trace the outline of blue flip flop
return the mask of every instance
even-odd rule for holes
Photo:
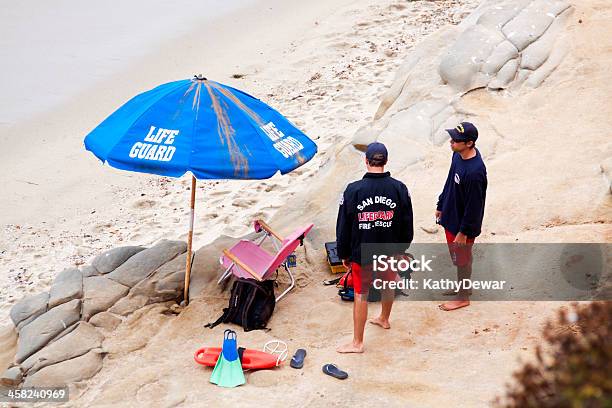
[[[307,354],[305,349],[297,349],[295,353],[290,362],[290,366],[293,368],[297,369],[301,369],[303,367],[306,354]]]
[[[345,372],[340,369],[334,364],[326,364],[322,367],[322,371],[326,374],[341,380],[348,378],[348,373]]]

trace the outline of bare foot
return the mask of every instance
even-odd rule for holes
[[[362,353],[364,352],[364,348],[363,343],[358,344],[354,342],[352,342],[347,344],[339,346],[336,350],[338,353]]]
[[[389,329],[391,328],[390,324],[388,320],[385,320],[380,317],[379,317],[369,320],[370,323],[376,325],[377,325],[385,329]]]
[[[453,300],[455,301],[451,301],[438,305],[439,309],[445,311],[450,311],[458,309],[469,306],[470,304],[469,300]]]

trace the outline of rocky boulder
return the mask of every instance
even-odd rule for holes
[[[489,0],[484,2],[467,18],[457,26],[443,28],[427,38],[407,56],[397,73],[394,81],[383,97],[372,123],[363,127],[356,132],[352,144],[359,149],[374,141],[382,141],[395,156],[388,166],[391,173],[400,171],[424,158],[424,153],[430,144],[440,144],[449,139],[445,129],[453,127],[463,120],[477,121],[461,108],[460,102],[463,95],[476,89],[483,88],[494,90],[533,88],[540,86],[561,63],[569,47],[564,35],[572,10],[568,1],[556,0]],[[481,150],[486,154],[486,147],[479,143]]]
[[[105,276],[125,286],[132,287],[139,282],[148,276],[161,266],[174,258],[178,255],[186,252],[187,243],[180,241],[175,241],[163,240],[154,246],[148,249],[139,252],[131,257],[124,263],[112,272]]]
[[[109,312],[100,312],[93,316],[89,321],[89,323],[96,327],[109,331],[113,330],[122,322],[121,318]]]
[[[20,384],[23,378],[23,373],[22,369],[18,366],[15,366],[8,368],[0,378],[0,384],[5,386],[10,387],[16,386]]]
[[[37,295],[28,296],[19,301],[11,308],[10,315],[11,319],[17,328],[21,323],[25,323],[22,326],[28,323],[47,311],[48,307],[49,293],[44,292]]]
[[[74,299],[80,299],[83,295],[83,275],[78,269],[74,268],[70,269],[66,269],[58,274],[51,288],[48,304],[49,308],[51,308]]]
[[[84,279],[83,316],[83,320],[88,320],[97,313],[107,310],[121,298],[128,293],[129,288],[104,276],[89,277]]]
[[[182,299],[185,272],[186,244],[182,242],[163,240],[151,248],[135,247],[114,248],[94,258],[91,265],[86,265],[79,269],[72,268],[64,270],[58,274],[51,287],[50,292],[24,298],[11,309],[10,314],[14,327],[9,325],[7,330],[0,333],[0,363],[1,382],[13,386],[50,386],[63,385],[89,378],[100,370],[104,354],[101,350],[104,334],[115,330],[125,316],[149,304]]]
[[[101,274],[96,268],[91,265],[85,265],[80,269],[83,277],[87,277],[96,276]]]
[[[19,364],[28,357],[39,350],[60,333],[79,320],[81,307],[81,300],[75,299],[51,309],[22,328],[19,335],[17,350],[15,361]]]
[[[46,347],[31,356],[21,363],[21,366],[28,376],[36,372],[45,367],[51,365],[83,355],[93,349],[101,347],[104,336],[93,326],[86,322],[80,322],[73,331],[58,340],[51,343]]]
[[[23,385],[25,387],[60,387],[70,383],[84,380],[93,377],[102,367],[103,354],[100,349],[96,349],[78,357],[45,367],[38,371],[32,375],[27,376]]]
[[[111,249],[97,256],[92,260],[91,265],[101,274],[105,274],[113,271],[131,257],[141,251],[145,250],[145,248],[140,246],[125,246]]]
[[[162,302],[179,298],[183,295],[185,279],[186,258],[186,254],[182,254],[160,267],[152,274],[134,286],[130,291],[130,295],[138,295],[148,297],[148,304]]]

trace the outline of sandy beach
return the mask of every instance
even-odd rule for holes
[[[245,90],[276,107],[317,142],[320,152],[309,165],[285,177],[253,182],[220,181],[200,182],[197,196],[194,247],[205,245],[221,234],[239,237],[250,230],[250,221],[256,217],[271,218],[307,180],[329,161],[335,150],[348,143],[356,130],[372,119],[380,95],[392,80],[404,52],[429,33],[446,24],[460,21],[477,3],[450,2],[418,3],[402,10],[390,2],[365,5],[346,2],[314,2],[307,7],[272,2],[267,7],[247,6],[233,14],[222,16],[213,24],[207,21],[181,38],[161,42],[155,52],[131,60],[129,66],[116,73],[107,69],[105,81],[96,81],[72,97],[71,101],[54,107],[51,111],[2,127],[3,138],[9,142],[1,155],[4,168],[1,181],[12,194],[3,195],[1,217],[3,231],[1,264],[4,271],[0,292],[3,317],[11,305],[25,294],[37,292],[48,286],[56,273],[69,266],[82,264],[96,254],[118,245],[150,245],[160,239],[185,239],[188,229],[189,177],[179,180],[121,171],[105,166],[84,150],[82,140],[87,133],[116,108],[135,94],[161,83],[189,77],[194,73],[204,72],[212,78]],[[254,34],[236,43],[231,31],[250,23]],[[251,23],[254,11],[259,18],[279,21],[274,28]],[[374,25],[359,16],[363,7],[378,20]],[[405,15],[398,26],[396,19],[401,11]],[[203,45],[198,38],[213,38]],[[245,75],[240,79],[232,78],[234,74]],[[202,54],[216,57],[203,59]]]
[[[218,260],[199,256],[193,270],[197,279],[191,304],[178,315],[169,311],[169,302],[147,306],[128,316],[104,341],[105,358],[102,370],[93,378],[73,385],[70,406],[249,406],[264,403],[270,406],[362,406],[380,403],[390,406],[488,406],[502,391],[520,362],[531,359],[545,321],[567,302],[479,302],[454,313],[441,313],[433,302],[396,302],[390,332],[368,324],[365,355],[338,355],[334,348],[352,334],[351,305],[340,301],[334,288],[320,285],[329,276],[323,244],[334,239],[338,199],[346,184],[364,174],[362,154],[350,145],[357,130],[369,124],[407,55],[441,28],[458,25],[480,5],[478,0],[404,1],[238,1],[212,14],[205,10],[214,3],[191,4],[192,12],[169,11],[168,33],[143,30],[140,37],[129,33],[165,11],[161,2],[134,23],[134,27],[110,34],[95,24],[86,41],[98,41],[91,48],[70,38],[74,33],[66,30],[59,57],[43,53],[44,41],[36,45],[42,66],[54,67],[36,102],[36,85],[23,90],[24,82],[15,82],[0,103],[8,108],[0,119],[0,183],[5,187],[0,202],[0,327],[10,325],[9,310],[20,298],[48,289],[55,276],[65,268],[84,265],[96,255],[111,248],[128,245],[151,246],[162,239],[185,240],[188,228],[190,176],[177,179],[121,171],[103,165],[82,147],[85,135],[131,96],[165,82],[187,78],[198,73],[243,90],[274,106],[315,141],[319,150],[313,160],[290,174],[260,181],[198,181],[194,244],[200,255],[221,236],[240,237],[251,231],[251,219],[263,218],[285,235],[299,224],[315,222],[315,228],[298,254],[297,289],[278,304],[269,331],[238,332],[239,343],[258,349],[271,338],[286,341],[291,352],[300,346],[308,350],[307,365],[300,372],[287,368],[247,373],[247,386],[224,391],[208,383],[209,371],[193,363],[193,351],[204,345],[220,345],[224,327],[204,329],[227,304],[228,294],[212,283],[216,276],[207,272]],[[569,51],[559,66],[539,88],[494,92],[482,88],[467,93],[456,106],[479,124],[482,136],[479,146],[488,167],[489,187],[481,242],[612,242],[612,196],[600,166],[612,155],[612,144],[607,133],[611,120],[612,7],[603,0],[573,0],[573,11],[566,30]],[[415,242],[444,242],[444,232],[433,223],[434,203],[448,171],[450,152],[447,143],[428,145],[421,161],[392,173],[409,187],[414,209]],[[9,40],[24,33],[24,5],[11,5],[2,42],[3,56],[16,55],[23,42]],[[333,361],[350,372],[351,380],[340,383],[321,374],[320,366]],[[15,351],[15,338],[0,333],[0,370],[9,364]],[[56,5],[75,13],[55,14],[57,25],[85,12],[72,0]],[[32,21],[47,25],[51,6],[41,9]],[[17,79],[21,69],[18,58],[5,69]],[[84,76],[78,62],[81,58],[97,69]],[[113,9],[87,10],[87,16],[112,15]],[[138,9],[132,5],[124,10],[128,15]],[[127,37],[134,41],[118,46]]]

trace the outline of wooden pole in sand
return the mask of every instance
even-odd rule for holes
[[[196,183],[196,178],[192,174],[191,191],[190,216],[190,224],[188,236],[188,242],[186,264],[186,268],[184,290],[184,297],[185,307],[189,302],[189,288],[191,268],[192,236],[193,238],[194,212],[195,203]]]

